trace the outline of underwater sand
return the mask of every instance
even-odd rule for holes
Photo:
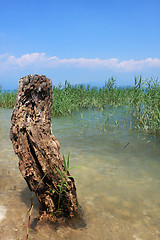
[[[80,204],[84,212],[83,219],[86,225],[78,223],[73,227],[60,226],[44,222],[39,224],[39,229],[35,231],[32,227],[34,220],[38,215],[39,204],[34,196],[34,208],[32,213],[30,234],[28,239],[43,240],[59,240],[63,239],[74,240],[160,240],[160,139],[150,135],[145,135],[132,131],[131,136],[128,126],[119,126],[119,128],[107,127],[104,132],[100,127],[101,115],[96,116],[94,111],[84,111],[83,116],[77,112],[74,116],[58,118],[53,118],[53,132],[61,144],[61,154],[70,155],[71,166],[80,165],[81,167],[70,170],[74,177],[75,175],[78,198]],[[26,234],[28,218],[28,212],[30,205],[31,193],[18,168],[18,159],[13,150],[9,137],[10,120],[11,110],[5,109],[0,109],[0,143],[1,147],[0,152],[0,239],[5,240],[18,240],[26,238]]]

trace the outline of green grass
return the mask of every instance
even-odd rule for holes
[[[1,92],[0,90],[0,107],[5,108],[13,108],[16,102],[16,99],[17,91],[9,91]]]
[[[53,116],[62,116],[69,115],[76,111],[80,110],[84,108],[96,108],[99,110],[103,111],[108,105],[113,106],[128,106],[131,112],[133,124],[135,128],[146,131],[146,132],[160,135],[160,85],[157,79],[152,78],[149,80],[143,80],[141,76],[139,77],[135,77],[135,82],[133,87],[120,88],[116,86],[116,83],[113,77],[108,79],[108,80],[102,88],[93,87],[87,86],[81,85],[83,84],[73,86],[68,82],[66,80],[64,86],[60,85],[57,87],[53,85],[53,103],[52,112]],[[12,108],[16,101],[16,92],[7,91],[7,92],[0,93],[0,107],[8,108]]]

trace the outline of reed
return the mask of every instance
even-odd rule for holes
[[[116,80],[112,77],[108,79],[108,80],[102,88],[90,87],[90,85],[84,86],[83,84],[77,85],[72,86],[69,82],[65,81],[65,84],[56,86],[53,87],[53,103],[52,112],[53,116],[63,116],[72,114],[75,111],[79,111],[83,109],[94,108],[102,112],[108,105],[113,106],[128,106],[129,111],[131,112],[133,124],[134,128],[148,132],[160,135],[160,84],[157,79],[152,78],[148,80],[143,80],[141,76],[140,77],[135,77],[134,87],[129,87],[121,88],[116,86]],[[16,92],[7,91],[5,92],[0,92],[0,107],[7,108],[12,108],[16,101]]]
[[[0,107],[5,108],[13,108],[14,104],[15,106],[16,100],[17,91],[6,91],[4,92],[0,91]]]

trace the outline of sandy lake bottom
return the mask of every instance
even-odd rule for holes
[[[66,226],[55,226],[54,224],[43,222],[39,224],[39,229],[35,230],[31,228],[29,238],[31,240],[60,240],[62,239],[75,240],[160,240],[160,138],[149,135],[138,134],[135,130],[130,134],[129,128],[121,126],[117,129],[113,128],[107,129],[103,133],[92,121],[92,113],[85,111],[82,116],[79,112],[71,117],[54,118],[52,123],[53,127],[53,132],[61,144],[61,154],[70,155],[71,163],[72,166],[78,165],[82,166],[71,170],[72,175],[75,176],[78,198],[80,204],[84,212],[83,220],[85,224],[77,223],[74,227]],[[30,205],[31,193],[25,181],[22,177],[18,167],[18,159],[13,150],[9,135],[11,110],[7,109],[0,109],[0,143],[1,147],[0,152],[0,239],[5,240],[16,240],[25,239],[26,235],[28,216],[28,212]],[[31,224],[38,215],[39,204],[34,196],[34,208],[32,213]]]

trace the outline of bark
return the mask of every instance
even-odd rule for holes
[[[35,75],[29,75],[19,80],[19,87],[18,89],[16,103],[12,112],[11,121],[10,138],[12,142],[15,153],[18,155],[19,161],[19,168],[31,191],[34,191],[40,203],[40,214],[44,213],[50,215],[54,215],[59,210],[68,216],[74,217],[77,211],[78,202],[77,200],[76,189],[73,177],[68,177],[71,176],[69,171],[64,171],[64,163],[59,151],[60,145],[58,141],[52,132],[51,115],[53,97],[51,80],[42,75],[43,76]],[[63,188],[59,189],[62,183]],[[62,178],[61,174],[63,175],[64,179]]]

